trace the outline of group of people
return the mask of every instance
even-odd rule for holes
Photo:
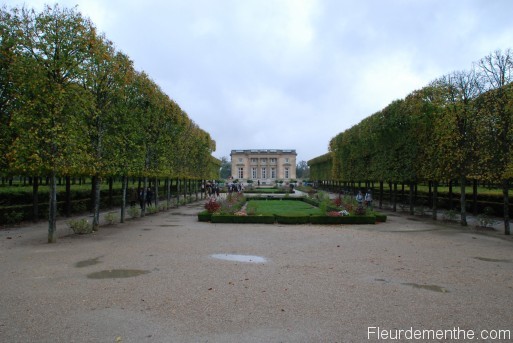
[[[356,200],[358,204],[359,207],[363,207],[364,203],[367,208],[371,208],[372,210],[372,194],[371,189],[368,189],[364,196],[361,190],[359,190],[357,195],[356,196]]]
[[[234,192],[241,193],[244,189],[243,184],[241,183],[234,183],[230,182],[227,187],[228,191],[230,194]]]
[[[220,191],[219,185],[214,181],[213,182],[207,181],[206,184],[202,184],[202,188],[204,187],[206,192],[209,197],[214,196],[219,197]]]
[[[143,187],[137,190],[133,188],[130,189],[130,206],[133,207],[135,206],[137,202],[139,202],[140,208],[143,209],[144,205],[149,206],[153,205],[154,197],[154,193],[151,187],[146,188],[146,196],[145,196]]]

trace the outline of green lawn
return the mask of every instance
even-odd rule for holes
[[[247,204],[247,213],[254,213],[257,215],[311,215],[309,214],[318,215],[322,215],[323,213],[319,208],[302,201],[292,200],[249,200]]]

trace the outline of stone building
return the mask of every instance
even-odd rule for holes
[[[272,184],[278,181],[287,181],[296,179],[296,158],[297,154],[295,150],[273,149],[254,149],[250,150],[232,150],[230,155],[231,157],[232,178],[246,181],[251,180],[256,183],[260,180],[260,184]]]

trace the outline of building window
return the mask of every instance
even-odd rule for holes
[[[285,163],[289,163],[289,158],[285,158]]]
[[[262,158],[261,161],[261,163],[265,164],[266,162],[267,164],[267,158]]]
[[[262,167],[261,172],[261,178],[265,179],[266,177],[267,179],[266,168],[264,167]]]
[[[285,179],[289,179],[289,168],[287,167],[285,167],[284,171],[284,175]]]
[[[256,167],[252,167],[252,179],[256,179],[257,177],[257,169]]]
[[[271,170],[271,179],[276,179],[276,168],[272,167]]]
[[[253,164],[257,164],[258,163],[258,159],[256,158],[251,158],[251,163]]]
[[[239,163],[242,163],[243,161],[243,159],[242,158],[238,158]]]
[[[239,167],[238,170],[238,178],[242,179],[243,177],[244,179],[244,169],[243,167]]]
[[[276,164],[277,161],[276,158],[271,158],[270,161],[271,164]]]

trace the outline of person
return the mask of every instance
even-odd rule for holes
[[[371,189],[368,189],[366,194],[365,195],[365,202],[367,207],[372,209],[372,194]]]
[[[139,196],[139,202],[141,211],[142,210],[144,206],[145,201],[144,194],[144,188],[140,188],[138,192]]]
[[[146,198],[146,202],[147,206],[152,206],[153,197],[153,193],[151,188],[149,186],[147,189]]]
[[[363,204],[364,197],[361,190],[359,190],[357,196],[356,195],[356,199],[358,206],[358,207],[362,207],[362,202]]]
[[[133,207],[135,206],[138,199],[138,194],[137,190],[135,190],[132,186],[130,189],[130,195],[129,199],[130,203],[130,206]]]

